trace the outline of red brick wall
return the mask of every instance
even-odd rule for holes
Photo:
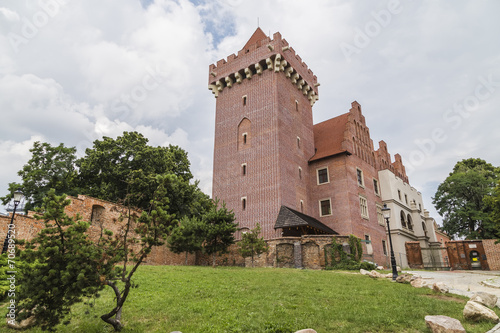
[[[120,230],[124,222],[119,222],[120,210],[124,207],[106,201],[90,197],[79,195],[78,198],[68,197],[72,203],[66,208],[66,212],[69,216],[75,217],[78,213],[83,221],[91,221],[92,213],[92,206],[98,205],[104,208],[104,213],[100,216],[100,221],[106,229],[110,230],[115,234],[119,234]],[[32,240],[40,230],[44,229],[44,222],[33,217],[34,213],[30,211],[29,216],[16,214],[14,222],[16,233],[16,239]],[[152,252],[148,257],[146,261],[147,264],[157,264],[180,265],[185,264],[185,254],[174,254],[165,246],[154,248]],[[2,246],[11,217],[0,216],[0,239]],[[93,221],[88,231],[89,235],[92,240],[97,241],[100,234],[100,226],[98,221]],[[189,255],[188,260],[188,264],[194,264],[195,260],[194,255]],[[132,233],[132,237],[137,237]]]
[[[308,166],[307,161],[314,153],[314,144],[312,128],[312,109],[310,101],[282,71],[275,72],[274,66],[267,70],[266,59],[274,60],[279,56],[292,66],[317,94],[317,89],[314,85],[317,79],[292,49],[282,50],[288,43],[275,33],[274,39],[240,52],[237,56],[232,55],[214,65],[210,65],[209,84],[218,83],[225,87],[218,94],[216,101],[216,115],[214,153],[213,196],[224,200],[229,208],[233,210],[240,228],[253,228],[260,222],[263,238],[268,239],[279,237],[279,232],[273,229],[281,204],[300,211],[300,201],[304,201],[304,209],[307,209]],[[231,88],[225,84],[225,78],[237,72],[242,73],[245,68],[251,68],[253,72],[252,78],[244,78],[241,83],[233,82]],[[246,147],[241,145],[241,131],[237,129],[243,119],[248,119],[251,123]],[[258,62],[263,66],[262,74],[257,74],[254,65]],[[247,174],[242,176],[242,164],[246,164]],[[242,198],[246,198],[246,209],[242,208]],[[302,168],[302,179],[299,178],[299,167]],[[300,147],[296,141],[300,137]],[[245,95],[246,103],[242,102]],[[272,45],[272,51],[267,45]]]
[[[473,250],[479,252],[480,256],[481,269],[485,270],[489,270],[489,257],[486,255],[482,240],[464,241],[452,241],[446,242],[446,245],[451,269],[463,269],[465,270],[472,269],[472,264],[470,258],[470,254]],[[486,259],[483,257],[486,256]]]
[[[487,259],[490,270],[500,270],[500,244],[496,244],[494,243],[498,240],[493,240],[489,239],[491,240],[482,240],[482,242]]]

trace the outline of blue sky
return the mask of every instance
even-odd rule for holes
[[[498,124],[500,119],[500,45],[498,41],[500,3],[495,1],[361,1],[319,0],[312,2],[293,0],[268,1],[218,0],[207,1],[129,0],[49,0],[38,2],[23,0],[5,0],[0,5],[0,108],[2,115],[0,126],[0,196],[6,193],[8,183],[19,180],[16,173],[30,157],[28,150],[36,140],[77,147],[79,155],[96,139],[106,136],[116,137],[126,130],[136,130],[148,137],[153,145],[177,144],[188,151],[194,173],[204,191],[211,192],[215,100],[208,88],[208,65],[241,49],[257,27],[257,19],[265,33],[280,32],[318,77],[320,98],[313,108],[314,121],[319,122],[347,112],[352,101],[357,100],[361,105],[376,149],[380,140],[386,141],[390,152],[401,154],[407,166],[411,184],[423,193],[425,206],[440,221],[431,204],[431,197],[457,161],[471,157],[482,158],[496,166],[500,165]]]

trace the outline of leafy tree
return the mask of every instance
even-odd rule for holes
[[[186,213],[182,210],[190,205],[185,205],[185,201],[192,197],[192,192],[196,190],[197,184],[189,186],[189,181],[193,177],[189,169],[190,165],[186,152],[177,146],[161,147],[153,147],[148,145],[148,139],[138,132],[125,132],[116,139],[105,137],[101,140],[95,140],[92,148],[85,149],[86,155],[80,159],[76,163],[79,168],[79,175],[78,180],[84,194],[113,202],[123,203],[128,193],[141,193],[143,195],[128,199],[132,205],[143,209],[147,209],[154,190],[154,177],[148,177],[152,175],[175,174],[178,178],[178,182],[168,185],[174,187],[182,187],[183,195],[175,198],[174,194],[181,194],[174,189],[166,194],[171,199],[172,207],[176,206],[179,213]],[[140,170],[142,179],[131,184],[125,181],[130,178],[132,172]],[[132,176],[137,179],[139,174]]]
[[[31,158],[18,173],[22,180],[22,184],[14,183],[9,183],[9,194],[4,197],[0,198],[4,204],[10,201],[15,190],[22,189],[26,201],[25,210],[32,210],[42,206],[43,199],[48,193],[51,188],[55,189],[55,194],[60,195],[64,193],[71,195],[77,194],[78,190],[75,184],[77,173],[75,166],[76,156],[76,149],[73,147],[65,147],[63,143],[56,147],[53,146],[48,143],[36,141],[30,151],[33,154]]]
[[[256,227],[248,232],[244,232],[242,235],[242,240],[238,243],[239,251],[243,258],[251,257],[252,268],[254,265],[254,256],[268,251],[268,246],[263,237],[259,237],[261,230],[260,224],[258,222]]]
[[[18,309],[18,321],[34,315],[36,324],[41,326],[45,330],[52,330],[70,310],[71,305],[80,301],[82,297],[94,294],[103,287],[100,281],[100,274],[112,275],[112,266],[99,266],[101,251],[88,237],[86,232],[89,227],[89,223],[81,221],[80,216],[72,218],[67,215],[64,210],[71,202],[65,195],[57,196],[52,188],[43,200],[41,210],[42,214],[35,217],[44,220],[45,228],[30,242],[26,242],[26,249],[22,253],[21,258],[31,265],[21,272]]]
[[[498,238],[497,243],[500,242],[500,181],[499,181],[493,191],[492,196],[486,196],[484,200],[488,208],[492,211],[490,223],[488,226],[488,229],[496,231],[494,234],[494,238]]]
[[[186,266],[188,263],[188,253],[193,253],[201,250],[204,237],[203,232],[203,226],[202,221],[195,217],[191,218],[184,216],[179,222],[179,223],[172,231],[168,240],[168,246],[171,251],[178,254],[184,252],[186,253],[185,262]]]
[[[212,256],[213,261],[212,264],[214,268],[216,265],[216,255],[219,254],[227,253],[229,246],[235,243],[234,233],[237,229],[237,224],[233,222],[235,219],[233,211],[228,211],[224,202],[222,203],[219,209],[219,201],[217,198],[212,204],[212,206],[208,212],[203,216],[204,232],[205,239],[203,245],[204,252]]]
[[[443,230],[452,236],[466,237],[468,239],[472,239],[476,238],[483,239],[492,238],[498,235],[498,229],[495,228],[492,218],[492,208],[488,201],[499,178],[500,173],[500,169],[480,159],[471,158],[459,162],[454,166],[453,170],[443,183],[439,185],[433,201],[440,215],[443,216]]]

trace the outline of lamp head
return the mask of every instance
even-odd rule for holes
[[[23,193],[21,191],[17,190],[16,190],[13,195],[14,204],[17,205],[19,204],[23,197]]]
[[[385,203],[384,206],[382,209],[383,217],[386,219],[390,218],[391,212],[390,207],[389,209]]]

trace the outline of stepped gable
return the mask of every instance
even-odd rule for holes
[[[404,181],[405,183],[409,184],[409,179],[406,173],[406,171],[400,154],[395,154],[395,161],[391,163],[391,156],[388,150],[387,145],[385,141],[381,140],[379,143],[379,149],[375,151],[375,155],[377,160],[377,165],[379,170],[389,170]]]
[[[318,98],[318,85],[317,78],[314,74],[289,45],[287,41],[281,37],[280,32],[274,33],[272,41],[259,27],[257,29],[242,49],[236,55],[232,54],[225,59],[221,59],[215,64],[209,65],[209,87],[216,97],[226,87],[230,88],[235,84],[240,83],[245,79],[250,79],[254,75],[261,75],[264,71],[268,70],[276,72],[282,72],[300,89],[306,94],[313,105]]]
[[[347,126],[349,113],[346,113],[341,115],[314,125],[313,129],[314,133],[314,140],[316,152],[314,156],[310,160],[310,162],[333,156],[342,153],[346,153],[347,151],[343,144],[345,131]]]
[[[308,227],[319,230],[324,233],[338,235],[335,231],[314,218],[305,214],[301,213],[286,206],[281,206],[275,225],[274,229],[283,228]]]

